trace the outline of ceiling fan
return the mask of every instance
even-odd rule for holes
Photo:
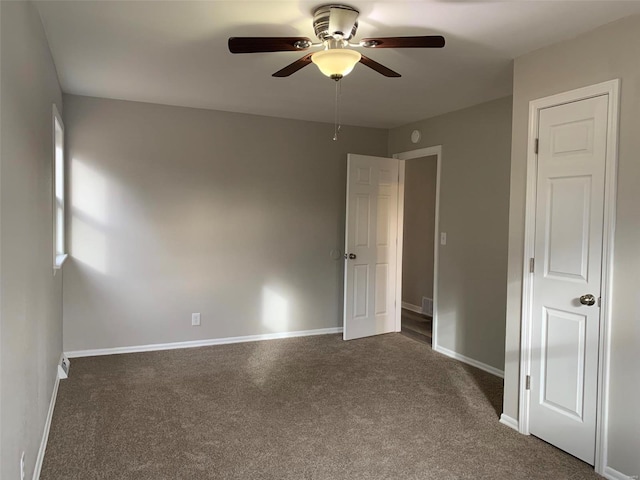
[[[400,77],[400,74],[352,49],[360,47],[369,48],[442,48],[445,44],[445,38],[438,35],[424,36],[366,38],[357,43],[350,42],[357,30],[359,11],[352,7],[340,4],[328,4],[317,7],[313,15],[313,25],[315,33],[320,42],[316,43],[305,37],[231,37],[228,41],[229,50],[232,54],[290,51],[303,51],[315,47],[325,47],[321,51],[310,53],[274,73],[273,77],[288,77],[311,63],[316,64],[324,75],[338,81],[353,70],[355,64],[359,62],[387,77]]]

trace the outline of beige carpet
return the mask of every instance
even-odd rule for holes
[[[345,342],[336,335],[157,352],[77,359],[72,362],[71,377],[61,382],[42,473],[41,480],[148,479],[542,479],[598,479],[589,466],[535,438],[522,436],[498,422],[502,387],[500,379],[440,355],[427,346],[397,333],[360,340]]]

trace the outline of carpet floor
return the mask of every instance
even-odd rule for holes
[[[69,379],[61,381],[42,472],[41,480],[77,479],[82,480],[113,479],[159,480],[170,479],[503,479],[600,479],[589,466],[534,437],[523,436],[498,422],[502,392],[502,380],[432,351],[428,346],[396,333],[344,343],[339,334],[166,351],[74,359]]]

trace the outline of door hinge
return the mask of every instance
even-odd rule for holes
[[[539,150],[539,140],[537,137],[534,142],[534,153],[538,154]]]
[[[531,383],[531,379],[530,375],[527,375],[526,378],[526,384],[525,386],[526,390],[530,390]]]
[[[598,297],[598,299],[597,303],[598,307],[601,307],[601,299],[602,301],[601,297]]]
[[[534,273],[535,265],[535,260],[534,258],[530,258],[529,265],[529,269],[530,273]]]

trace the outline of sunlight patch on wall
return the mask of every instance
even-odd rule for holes
[[[263,287],[262,296],[262,324],[272,332],[283,332],[287,331],[289,324],[289,303],[287,299],[281,295],[277,293],[271,288],[267,287]]]
[[[71,195],[70,236],[71,241],[70,252],[72,257],[82,263],[103,274],[107,274],[107,241],[105,231],[108,219],[108,193],[109,185],[106,177],[80,160],[73,158],[70,165],[70,189]]]
[[[71,164],[71,205],[73,209],[81,212],[94,221],[106,224],[108,207],[107,199],[108,188],[107,179],[101,174],[81,161],[76,159],[72,159]]]
[[[107,246],[105,235],[95,227],[76,217],[72,221],[71,230],[72,234],[73,250],[72,254],[73,258],[101,273],[107,274],[107,256],[106,252]]]

